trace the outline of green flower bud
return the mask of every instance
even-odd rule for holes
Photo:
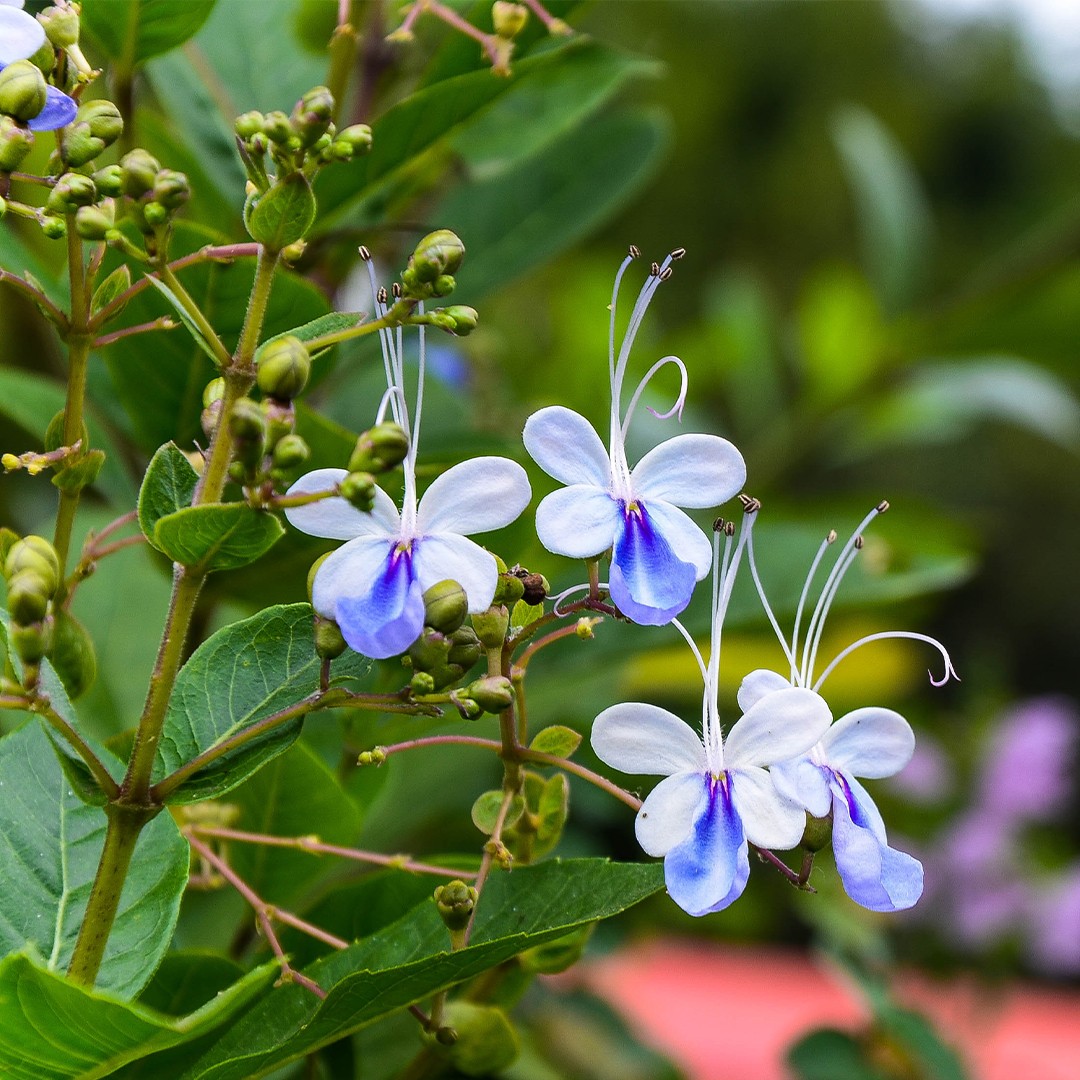
[[[442,297],[450,295],[454,290],[456,286],[456,279],[451,275],[445,274],[437,277],[431,286],[432,294],[437,297]]]
[[[372,132],[370,126],[363,124],[358,124],[347,127],[338,133],[332,142],[336,157],[347,150],[349,155],[343,159],[347,160],[354,156],[369,152],[372,145]]]
[[[9,639],[17,654],[25,664],[38,664],[45,656],[48,650],[51,638],[48,623],[39,623],[27,625],[13,625],[9,632]]]
[[[488,1077],[500,1075],[517,1059],[520,1049],[518,1037],[505,1012],[496,1006],[479,1004],[463,1000],[448,1002],[444,1015],[446,1021],[442,1030],[449,1028],[456,1037],[443,1052],[455,1071],[467,1077]]]
[[[225,393],[225,380],[222,378],[215,378],[208,383],[204,389],[202,399],[204,407],[208,407],[213,403],[222,400]]]
[[[425,607],[425,624],[430,627],[445,634],[452,634],[463,624],[468,608],[467,596],[460,584],[453,580],[448,579],[435,583],[422,594]]]
[[[310,456],[310,448],[303,438],[294,433],[283,436],[274,448],[272,457],[274,468],[287,471],[295,469],[304,464]]]
[[[95,680],[97,673],[97,664],[94,646],[84,626],[63,608],[59,608],[54,613],[52,637],[48,654],[50,661],[60,678],[70,698],[75,700],[88,690]]]
[[[528,8],[523,4],[508,2],[508,0],[495,0],[492,6],[492,13],[493,27],[497,35],[507,40],[513,39],[526,25],[528,18]]]
[[[9,580],[23,571],[31,571],[41,577],[46,584],[47,593],[50,598],[55,592],[59,584],[61,570],[58,556],[52,544],[43,537],[31,534],[17,541],[11,545],[4,563],[4,574]]]
[[[146,224],[152,228],[160,228],[168,223],[170,216],[169,210],[161,204],[155,201],[150,201],[142,207],[143,218]]]
[[[25,122],[34,118],[44,109],[47,98],[46,82],[42,73],[30,60],[16,60],[0,72],[0,111],[18,120]]]
[[[257,134],[263,133],[265,121],[263,114],[258,111],[252,110],[236,118],[235,125],[236,135],[247,141]]]
[[[72,213],[79,207],[92,205],[97,199],[97,191],[92,179],[78,173],[69,172],[60,176],[50,193],[46,202],[46,209],[56,214]]]
[[[157,175],[161,168],[160,163],[144,149],[137,148],[125,155],[120,162],[123,193],[138,200],[152,190]]]
[[[354,507],[362,512],[370,512],[374,504],[375,490],[374,478],[369,473],[359,472],[350,472],[341,482],[339,486],[339,494]]]
[[[454,305],[443,309],[442,314],[451,318],[452,324],[448,331],[456,336],[466,336],[474,330],[478,323],[478,312],[473,308],[462,305]]]
[[[265,451],[267,435],[267,422],[259,406],[249,398],[243,398],[234,403],[228,419],[229,431],[232,438],[238,462],[253,469],[261,460]]]
[[[67,230],[66,223],[63,217],[51,216],[46,216],[41,223],[42,234],[48,239],[57,240],[65,238],[67,234]]]
[[[397,423],[387,422],[377,425],[360,435],[348,465],[349,471],[385,472],[393,468],[402,462],[408,454],[408,434]]]
[[[524,597],[524,582],[514,574],[508,572],[499,574],[498,581],[494,598],[494,602],[500,604],[511,605]]]
[[[414,674],[411,679],[409,685],[411,693],[415,696],[423,696],[434,693],[436,687],[435,680],[430,673],[423,671],[419,671]]]
[[[451,636],[451,645],[447,658],[451,664],[460,666],[464,671],[469,669],[481,658],[484,650],[474,629],[469,626],[462,626],[453,632]]]
[[[430,627],[425,627],[418,638],[408,649],[408,655],[415,671],[430,671],[439,666],[446,664],[450,645],[449,639],[445,635]]]
[[[18,168],[34,146],[34,132],[22,127],[9,116],[0,115],[0,172],[11,172]]]
[[[295,106],[290,119],[292,128],[300,140],[303,147],[312,147],[327,131],[333,118],[335,104],[333,96],[326,86],[318,86],[305,93]]]
[[[264,345],[256,358],[258,387],[263,393],[284,400],[291,400],[302,392],[308,381],[311,370],[311,358],[305,345],[295,336],[287,335],[272,340]]]
[[[484,648],[499,648],[503,645],[509,623],[509,612],[505,605],[497,604],[482,613],[476,613],[471,616],[473,628]]]
[[[76,213],[76,231],[81,238],[92,241],[101,241],[105,239],[107,234],[115,225],[115,217],[112,207],[100,206],[81,206]]]
[[[831,813],[825,817],[818,818],[807,813],[804,833],[800,843],[802,848],[810,852],[817,852],[828,846],[831,841],[833,824]]]
[[[175,170],[163,169],[156,174],[153,189],[153,200],[169,210],[175,210],[187,202],[191,195],[191,189],[187,176],[183,173]]]
[[[7,606],[14,623],[23,626],[40,622],[46,615],[52,592],[48,587],[49,583],[35,571],[27,569],[12,576],[8,584]]]
[[[472,916],[478,897],[477,890],[460,880],[455,879],[444,885],[437,887],[434,892],[434,899],[440,916],[451,933],[465,930]]]
[[[434,690],[442,690],[458,682],[463,675],[465,670],[460,664],[452,663],[446,663],[432,667],[428,673],[432,677]]]
[[[348,648],[337,622],[316,614],[314,628],[315,650],[321,658],[331,660],[342,654]]]
[[[27,59],[47,77],[53,72],[56,66],[56,53],[51,43],[47,40]]]
[[[202,410],[200,417],[200,424],[207,439],[212,439],[218,428],[223,408],[222,400],[216,400]]]
[[[46,8],[36,17],[43,27],[49,43],[56,49],[67,49],[79,43],[79,9],[70,7],[54,7]]]
[[[504,711],[512,705],[514,700],[513,690],[509,679],[503,676],[488,676],[474,681],[465,692],[468,698],[472,699],[488,713],[498,713]]]
[[[288,116],[279,109],[265,114],[263,121],[263,132],[273,143],[283,144],[291,137],[292,131]]]
[[[295,410],[291,402],[271,397],[265,397],[260,403],[260,407],[267,424],[267,444],[271,449],[282,438],[294,431],[295,427]]]
[[[117,197],[121,195],[123,190],[122,169],[118,164],[113,164],[96,171],[91,175],[100,195],[110,197]]]
[[[441,276],[454,273],[460,268],[465,252],[464,246],[458,236],[450,230],[441,229],[428,234],[420,240],[409,260],[409,267],[414,273],[418,282],[431,283]]]
[[[478,703],[471,699],[461,696],[451,696],[462,718],[468,720],[477,720],[484,714],[484,710]]]

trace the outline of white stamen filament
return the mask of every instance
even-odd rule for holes
[[[929,644],[939,652],[945,662],[945,675],[937,681],[929,671],[930,683],[936,687],[942,686],[952,678],[959,681],[959,677],[943,644],[933,637],[915,632],[903,631],[885,631],[868,635],[856,641],[845,648],[828,664],[820,677],[811,688],[816,692],[838,664],[851,653],[864,645],[874,641],[893,638],[902,638],[916,640]]]
[[[830,532],[829,536],[822,542],[812,562],[801,593],[797,608],[791,640],[790,649],[786,651],[792,666],[791,677],[793,684],[802,685],[798,680],[801,674],[798,670],[794,659],[798,649],[798,637],[801,621],[809,591],[815,575],[826,550],[835,540],[836,536],[835,532]],[[764,601],[764,592],[759,582],[755,579],[760,597]]]
[[[747,556],[753,580],[767,617],[781,645],[790,666],[790,677],[793,685],[797,684],[798,672],[793,652],[789,649],[776,617],[768,601],[762,585],[756,564],[752,535],[753,524],[757,515],[757,511],[747,515]]]
[[[847,556],[830,588],[827,596],[823,593],[821,598],[822,608],[821,616],[814,630],[812,642],[809,633],[804,648],[804,666],[801,685],[810,686],[814,679],[814,670],[827,616],[844,576],[857,557],[860,548],[856,547]]]
[[[688,388],[688,374],[684,363],[677,356],[669,355],[656,362],[639,383],[632,397],[624,418],[621,429],[621,438],[625,442],[633,414],[641,396],[647,385],[660,370],[669,364],[676,365],[680,372],[681,382],[679,394],[672,407],[663,414],[649,408],[658,419],[667,419],[677,413],[681,416]]]

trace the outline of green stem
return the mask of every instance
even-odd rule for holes
[[[39,698],[28,704],[28,708],[44,718],[55,731],[68,742],[84,761],[96,781],[108,800],[113,801],[119,793],[119,787],[108,772],[104,765],[79,733],[45,701]]]
[[[269,251],[264,247],[260,247],[256,265],[256,270],[244,323],[233,364],[233,368],[239,372],[254,374],[254,358],[265,318],[272,286],[273,278],[278,262],[278,253]]]
[[[108,824],[103,852],[68,970],[68,976],[72,981],[89,986],[93,985],[102,960],[120,900],[128,868],[142,829],[158,811],[112,803],[106,809]]]
[[[40,307],[49,319],[55,325],[62,335],[68,331],[69,325],[67,316],[43,293],[19,276],[4,270],[0,268],[0,283],[7,283],[13,287],[36,305]]]
[[[330,40],[329,47],[330,60],[327,73],[326,85],[333,96],[335,104],[334,121],[336,125],[341,126],[341,118],[351,75],[355,65],[358,37],[356,26],[356,3],[346,3],[344,10],[345,18],[339,22]]]

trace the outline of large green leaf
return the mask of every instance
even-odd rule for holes
[[[181,509],[158,520],[155,524],[152,543],[176,563],[203,570],[225,570],[247,565],[260,557],[284,534],[284,528],[276,516],[266,511],[257,510],[241,502],[223,504],[207,504]]]
[[[616,864],[598,858],[549,862],[491,876],[481,899],[471,945],[450,953],[448,934],[432,902],[427,901],[404,918],[363,941],[312,966],[307,972],[329,992],[322,1003],[307,991],[294,987],[280,988],[253,1009],[184,1074],[183,1080],[251,1080],[388,1014],[493,967],[527,948],[558,938],[574,928],[616,914],[663,888],[663,870],[660,864]]]
[[[138,499],[138,518],[140,526],[147,539],[153,542],[155,526],[159,520],[190,505],[198,480],[198,475],[186,457],[175,444],[170,442],[160,447],[151,460],[143,480]]]
[[[211,997],[199,1009],[183,1017],[175,1017],[75,985],[45,969],[29,955],[17,954],[0,961],[0,1074],[7,1080],[97,1080],[114,1074],[124,1064],[165,1049],[198,1040],[220,1027],[253,1001],[274,978],[278,964],[266,964]],[[176,1073],[156,1072],[148,1073],[159,1080]]]
[[[633,111],[602,117],[576,128],[539,154],[486,181],[459,186],[431,217],[459,234],[469,251],[481,257],[467,259],[457,277],[462,294],[472,298],[516,277],[588,235],[618,207],[626,202],[653,173],[667,144],[667,125],[662,117],[649,111]]]
[[[215,0],[129,0],[119,3],[114,0],[83,0],[81,26],[98,44],[110,59],[129,69],[152,57],[176,48],[195,34],[206,20],[214,6]]]
[[[297,703],[318,688],[321,661],[314,649],[312,608],[305,604],[272,607],[221,630],[200,646],[179,673],[166,717],[154,772],[156,782],[207,749],[262,718]],[[174,792],[169,802],[186,803],[219,796],[232,789],[259,767],[286,750],[298,736],[302,721],[297,719],[281,725],[201,770]],[[371,663],[349,650],[332,666],[335,680],[363,675]]]
[[[48,737],[37,723],[31,723],[0,742],[0,819],[5,822],[0,848],[0,879],[5,884],[0,919],[0,951],[17,952],[30,943],[41,953],[50,971],[66,971],[82,919],[104,842],[107,818],[101,809],[82,803],[61,767]],[[135,850],[98,979],[99,987],[122,997],[134,995],[151,976],[169,944],[188,874],[189,851],[170,815],[162,813],[143,830]]]

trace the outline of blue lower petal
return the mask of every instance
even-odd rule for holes
[[[733,806],[727,777],[718,781],[704,773],[702,799],[699,805],[690,836],[665,856],[665,878],[669,894],[677,904],[691,915],[700,916],[727,908],[743,891],[749,876],[748,847],[741,820]]]
[[[696,571],[693,565],[679,559],[663,534],[654,527],[644,504],[638,502],[632,510],[620,503],[624,519],[622,528],[614,544],[610,573],[610,593],[614,602],[624,614],[635,622],[646,625],[664,625],[687,607],[696,583]]]
[[[412,553],[395,545],[390,548],[384,568],[369,593],[361,598],[339,597],[335,605],[335,618],[348,645],[361,654],[378,659],[399,655],[409,648],[422,631],[425,611],[420,583],[413,574]]]
[[[39,114],[28,122],[28,126],[31,130],[40,131],[48,131],[58,129],[68,125],[74,120],[78,106],[74,100],[54,86],[48,85],[47,90],[47,100],[45,106]]]
[[[833,772],[832,793],[833,826],[832,843],[836,865],[845,890],[850,898],[867,909],[880,912],[904,910],[913,906],[923,892],[923,866],[911,856],[891,848],[877,837],[870,826],[870,820],[841,773]]]

